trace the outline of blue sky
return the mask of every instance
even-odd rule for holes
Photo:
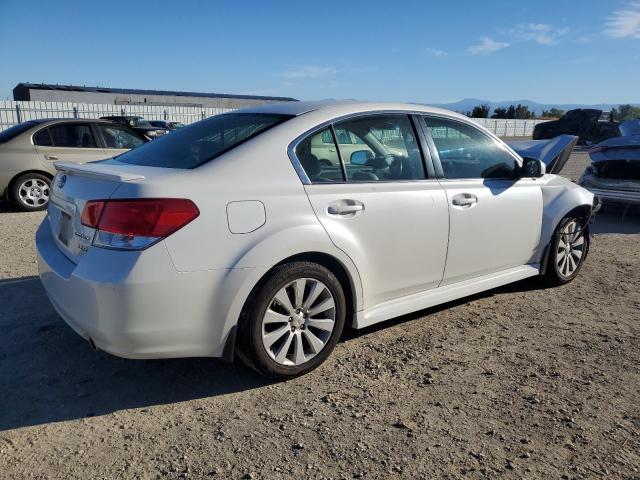
[[[31,1],[0,0],[0,99],[12,98],[12,87],[22,81],[120,87],[291,96],[302,99],[347,98],[390,101],[447,102],[469,97],[496,100],[528,99],[548,103],[640,103],[640,0],[595,0],[475,1],[449,0],[445,2],[407,1],[221,1],[199,2],[186,0],[158,1]]]

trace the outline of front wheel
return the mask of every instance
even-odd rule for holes
[[[344,293],[339,281],[331,271],[318,264],[307,262],[296,262],[276,267],[269,277],[252,295],[244,309],[240,319],[238,337],[239,356],[243,361],[263,375],[274,378],[287,379],[307,373],[321,364],[331,353],[341,336],[344,327],[346,310]]]
[[[547,266],[545,274],[545,280],[552,285],[563,285],[570,282],[576,277],[582,266],[588,252],[589,244],[589,238],[587,230],[583,227],[579,218],[573,217],[566,217],[558,226],[551,242],[548,255]]]

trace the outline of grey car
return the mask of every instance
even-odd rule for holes
[[[50,183],[56,171],[53,162],[60,161],[82,163],[110,158],[143,144],[147,141],[144,137],[126,126],[109,121],[84,119],[49,119],[27,121],[0,132],[0,195],[21,210],[28,211],[44,210],[47,206],[50,194]]]

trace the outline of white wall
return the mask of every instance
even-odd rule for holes
[[[0,101],[0,131],[20,122],[32,119],[53,118],[95,118],[108,115],[139,115],[151,120],[162,120],[177,121],[188,124],[210,116],[234,110],[227,108],[170,106],[130,105],[98,104],[92,104],[65,102],[28,101]],[[472,119],[499,136],[517,137],[522,136],[531,136],[535,125],[545,120],[526,120],[482,119]]]
[[[109,115],[137,115],[142,116],[149,120],[160,120],[177,121],[187,124],[204,119],[210,116],[233,110],[232,109],[209,107],[158,106],[142,105],[90,104],[63,102],[26,101],[0,101],[0,131],[20,122],[33,119],[54,118],[96,118]]]

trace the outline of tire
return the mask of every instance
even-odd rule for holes
[[[238,356],[249,366],[267,378],[288,379],[310,372],[326,360],[341,337],[345,322],[346,306],[345,296],[341,284],[331,271],[321,265],[309,262],[296,262],[276,267],[266,279],[254,289],[241,314],[238,331]]]
[[[9,190],[9,199],[14,206],[23,211],[37,211],[46,209],[48,204],[50,193],[51,182],[50,178],[42,174],[36,173],[28,173],[20,176],[13,181]]]
[[[582,226],[583,220],[574,216],[568,216],[561,221],[555,231],[549,247],[546,269],[544,276],[546,283],[552,286],[558,286],[566,284],[574,280],[582,267],[588,253],[590,242],[589,237],[588,228]]]
[[[330,161],[326,159],[321,159],[320,158],[319,163],[322,167],[331,167],[335,165]]]

